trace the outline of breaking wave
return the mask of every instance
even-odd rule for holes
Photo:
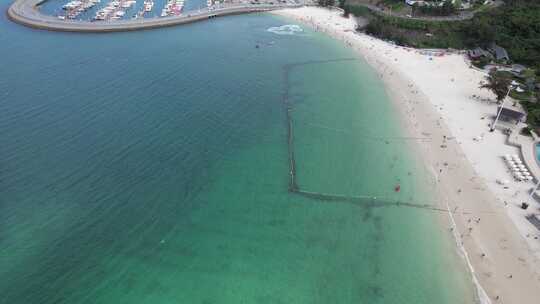
[[[280,35],[292,35],[303,32],[303,30],[300,26],[291,24],[292,25],[284,25],[276,27],[271,27],[266,30],[270,32]]]

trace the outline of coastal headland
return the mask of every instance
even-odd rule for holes
[[[183,15],[159,18],[143,18],[139,19],[97,22],[73,20],[61,20],[52,16],[41,13],[37,6],[48,0],[15,0],[7,11],[8,18],[15,22],[30,27],[38,29],[54,31],[75,32],[86,32],[93,33],[130,31],[143,30],[180,25],[201,21],[220,16],[265,12],[278,9],[298,7],[301,5],[280,4],[270,5],[238,5],[209,10],[207,9]]]
[[[281,10],[274,13],[302,23],[342,41],[357,52],[377,73],[384,84],[396,110],[400,115],[402,128],[410,136],[424,136],[430,139],[416,144],[417,154],[438,183],[433,192],[439,202],[447,206],[448,218],[441,221],[453,236],[476,285],[478,300],[482,303],[537,303],[540,296],[540,266],[539,233],[531,231],[517,203],[529,194],[520,187],[514,196],[494,182],[496,178],[504,178],[507,174],[500,157],[506,153],[518,153],[515,147],[505,145],[505,135],[498,132],[490,133],[485,117],[496,111],[494,103],[482,103],[472,97],[479,96],[479,100],[493,99],[492,93],[478,88],[486,73],[470,68],[462,53],[443,50],[419,50],[402,47],[357,32],[355,18],[344,18],[341,12],[321,8],[307,7],[293,10]],[[479,136],[483,137],[483,141],[474,140]]]

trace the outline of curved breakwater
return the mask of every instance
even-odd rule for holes
[[[77,32],[114,32],[144,30],[186,24],[205,20],[221,16],[244,14],[269,11],[279,9],[295,7],[299,7],[301,5],[242,5],[210,10],[207,9],[197,13],[195,12],[185,15],[160,18],[148,18],[133,20],[123,20],[111,22],[70,21],[64,20],[60,20],[52,16],[41,13],[37,8],[41,4],[47,0],[17,0],[8,8],[7,13],[8,17],[13,21],[20,24],[34,28],[54,31]]]

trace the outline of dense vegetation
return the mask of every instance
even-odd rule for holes
[[[317,3],[319,6],[326,7],[334,6],[336,1],[334,0],[317,0]]]
[[[456,13],[457,11],[456,7],[453,5],[451,1],[445,1],[442,6],[434,5],[419,5],[415,4],[413,7],[413,15],[420,15],[441,16],[448,16]]]
[[[486,47],[493,42],[505,48],[509,53],[512,63],[520,63],[529,67],[528,74],[516,79],[526,86],[526,92],[522,93],[512,92],[511,96],[519,100],[528,111],[528,122],[534,128],[540,131],[540,102],[531,102],[531,96],[540,96],[534,88],[534,83],[540,79],[540,0],[506,0],[504,5],[477,13],[472,19],[461,21],[429,21],[385,16],[374,14],[364,7],[352,5],[347,6],[347,10],[356,16],[361,16],[366,18],[370,21],[364,30],[369,34],[380,38],[394,41],[397,45],[405,45],[422,48],[446,48],[465,49],[479,46]]]
[[[494,42],[506,48],[513,62],[521,63],[534,68],[538,73],[540,69],[540,1],[532,0],[507,0],[505,5],[476,14],[473,19],[464,21],[425,21],[376,15],[363,8],[352,6],[347,9],[353,14],[369,18],[370,22],[365,30],[370,34],[382,38],[392,40],[398,44],[426,48],[454,48],[458,49],[471,48],[477,46],[486,46],[490,43]]]

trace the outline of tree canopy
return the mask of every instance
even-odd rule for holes
[[[324,7],[334,6],[335,4],[335,0],[317,0],[318,5]]]
[[[427,21],[392,17],[372,14],[368,17],[373,24],[365,29],[370,34],[385,39],[390,39],[400,44],[423,48],[454,48],[458,49],[471,48],[479,46],[487,46],[493,42],[505,48],[508,52],[512,62],[526,65],[534,69],[540,76],[540,0],[507,0],[504,5],[477,13],[472,19],[461,21]],[[359,12],[365,15],[364,11],[351,7],[350,11],[355,14]]]
[[[496,98],[499,103],[503,101],[508,94],[512,79],[505,73],[495,71],[491,71],[486,77],[486,82],[480,85],[480,88],[487,89],[493,92],[496,96]]]

